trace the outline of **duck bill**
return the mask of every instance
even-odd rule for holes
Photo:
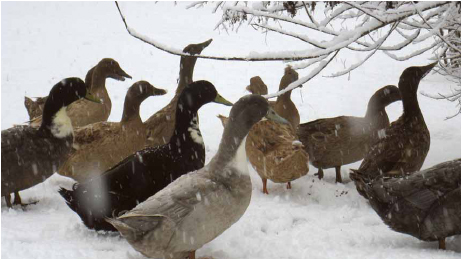
[[[436,62],[429,64],[430,65],[420,67],[420,69],[422,72],[422,78],[424,78],[433,68],[437,63],[438,65],[438,62]]]
[[[114,73],[111,75],[109,76],[112,78],[119,81],[125,81],[125,78],[129,78],[132,79],[132,77],[126,73],[126,72],[121,69],[118,72]]]
[[[277,114],[272,108],[269,108],[269,109],[265,117],[266,118],[269,120],[273,121],[278,123],[285,124],[289,125],[289,122],[285,119]]]
[[[167,94],[167,90],[162,89],[158,89],[156,88],[155,87],[153,95],[157,96],[159,95],[163,95]]]
[[[87,92],[84,98],[87,100],[97,103],[102,103],[100,99],[94,96],[88,91]]]
[[[234,104],[230,102],[224,98],[219,94],[217,92],[217,95],[214,101],[213,102],[221,104],[228,106],[232,106]]]

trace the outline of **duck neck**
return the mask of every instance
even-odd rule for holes
[[[409,117],[422,116],[418,101],[417,96],[417,91],[412,91],[415,89],[412,83],[410,82],[403,82],[403,84],[400,84],[399,88],[401,93],[404,112],[405,113],[403,113],[405,117]]]
[[[66,112],[67,107],[65,106],[57,109],[49,106],[45,105],[42,119],[42,123],[39,130],[45,133],[50,134],[57,138],[65,138],[73,136],[73,129],[71,121]]]
[[[292,101],[291,100],[291,92],[293,91],[287,91],[287,92],[279,96],[278,95],[277,102],[281,101],[284,102]],[[282,90],[281,88],[280,90]]]
[[[380,124],[385,121],[389,124],[389,120],[387,114],[385,110],[385,105],[382,104],[378,98],[374,97],[372,97],[369,102],[368,105],[367,111],[365,117],[372,124],[370,125],[375,125]]]
[[[197,109],[185,109],[179,105],[176,110],[175,123],[175,128],[172,136],[170,140],[170,144],[172,145],[180,146],[182,142],[187,142],[201,147],[205,147],[200,130],[197,112]],[[177,149],[173,149],[174,152]]]
[[[127,96],[124,103],[124,108],[122,117],[121,122],[124,123],[136,121],[140,121],[141,123],[140,113],[139,115],[140,105],[142,103],[138,102],[129,100],[129,99]]]
[[[176,92],[177,97],[182,91],[185,87],[193,82],[193,73],[195,65],[197,58],[193,57],[181,57],[180,63],[179,82]]]

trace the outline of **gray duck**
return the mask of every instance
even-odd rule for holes
[[[120,122],[98,122],[77,129],[74,134],[74,147],[78,145],[78,149],[73,153],[59,169],[58,174],[69,177],[81,182],[89,178],[104,172],[133,153],[144,148],[146,137],[146,130],[139,113],[141,103],[150,96],[162,95],[167,94],[165,90],[156,88],[146,81],[138,81],[129,88],[125,98],[123,114]]]
[[[111,112],[112,104],[105,85],[106,78],[110,78],[123,81],[127,78],[133,78],[123,70],[122,70],[117,62],[110,58],[103,58],[98,64],[88,71],[85,80],[86,85],[91,93],[102,101],[102,103],[96,103],[85,100],[79,100],[68,107],[67,114],[71,119],[73,127],[81,127],[93,123],[107,120]],[[26,97],[25,100],[25,105],[31,120],[30,125],[37,127],[41,125],[41,105],[48,97],[38,98],[35,102]]]
[[[218,152],[206,166],[198,170],[182,176],[160,191],[120,217],[106,220],[118,229],[124,238],[138,251],[149,258],[178,258],[195,257],[195,251],[214,239],[228,229],[242,217],[250,203],[252,191],[252,187],[247,165],[245,147],[245,139],[252,125],[259,121],[264,117],[281,122],[285,121],[272,110],[265,99],[258,95],[249,95],[241,98],[233,107],[230,113],[230,119],[224,130]]]
[[[404,174],[420,170],[424,162],[430,147],[430,134],[419,106],[417,96],[417,92],[420,80],[432,70],[436,63],[433,63],[426,66],[418,67],[410,67],[404,70],[400,78],[398,86],[401,94],[404,111],[401,117],[393,123],[381,133],[381,138],[378,138],[371,146],[371,148],[366,155],[358,170],[363,177],[371,180],[378,176],[394,176],[398,177]],[[363,191],[357,187],[358,192],[364,196]]]
[[[306,150],[309,154],[312,165],[318,168],[318,178],[322,179],[324,175],[323,169],[335,167],[336,173],[336,182],[342,183],[341,170],[341,166],[347,164],[362,160],[370,149],[370,146],[378,136],[378,132],[390,125],[388,116],[386,112],[385,107],[392,103],[401,99],[399,90],[396,86],[388,85],[375,92],[370,99],[368,103],[367,111],[364,117],[343,116],[332,118],[325,118],[301,124],[299,128],[298,135]]]
[[[50,92],[44,107],[43,118],[40,128],[36,128],[24,125],[16,126],[2,131],[1,136],[1,159],[2,163],[1,172],[1,196],[5,197],[8,208],[12,206],[11,201],[11,193],[15,194],[14,204],[22,204],[19,191],[29,188],[42,182],[54,173],[58,168],[68,157],[72,148],[73,138],[73,130],[71,122],[66,112],[66,107],[83,97],[93,102],[99,102],[86,88],[85,82],[78,78],[67,78],[54,85]]]
[[[380,175],[373,179],[363,176],[360,171],[354,171],[349,175],[359,190],[362,190],[365,197],[372,207],[385,223],[394,231],[410,235],[424,241],[439,241],[439,249],[446,249],[445,238],[461,234],[461,158],[436,165],[428,169],[405,174],[398,177],[384,177]]]

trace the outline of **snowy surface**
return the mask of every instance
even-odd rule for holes
[[[133,79],[123,82],[108,79],[106,85],[113,104],[110,121],[120,121],[125,93],[131,84],[139,80],[147,80],[155,86],[168,89],[168,94],[161,97],[151,97],[142,104],[141,115],[144,120],[169,102],[177,85],[180,58],[160,51],[128,35],[113,2],[65,2],[29,3],[2,2],[1,15],[2,28],[1,115],[1,128],[5,129],[29,119],[23,104],[23,94],[33,97],[47,95],[51,87],[62,78],[74,76],[84,78],[87,71],[104,57],[114,58]],[[319,181],[313,174],[318,170],[311,166],[309,174],[293,182],[291,190],[286,190],[285,185],[268,182],[269,195],[261,194],[262,184],[256,172],[250,169],[253,185],[252,201],[246,213],[235,225],[213,241],[198,250],[197,255],[218,258],[461,258],[460,236],[448,239],[448,251],[437,250],[437,242],[424,242],[410,236],[391,231],[357,192],[348,177],[348,169],[359,167],[360,162],[342,167],[343,184],[335,184],[334,169],[325,170],[325,180]],[[60,186],[71,187],[73,180],[55,174],[45,182],[21,193],[24,201],[40,201],[26,210],[8,209],[2,199],[1,226],[1,258],[138,258],[143,257],[116,233],[99,233],[86,229],[76,214],[69,209],[56,191]],[[302,42],[272,34],[261,34],[245,26],[241,27],[238,34],[212,30],[221,16],[211,13],[211,8],[184,10],[185,3],[134,3],[122,2],[121,6],[129,24],[138,32],[173,48],[181,49],[190,43],[199,43],[213,37],[213,41],[203,54],[244,56],[251,52],[284,51],[307,48]],[[364,116],[369,97],[379,88],[389,84],[397,85],[400,74],[407,66],[430,64],[426,55],[404,62],[394,61],[382,53],[378,53],[351,74],[336,78],[323,77],[345,68],[343,62],[354,64],[364,56],[342,51],[320,75],[292,93],[292,97],[300,112],[301,122],[342,115]],[[233,102],[243,95],[251,77],[259,75],[268,86],[270,94],[276,91],[285,66],[283,62],[234,62],[198,60],[195,69],[195,80],[204,79],[211,81],[225,98]],[[450,120],[443,119],[456,111],[455,105],[445,101],[438,101],[419,95],[420,105],[431,134],[431,148],[423,167],[427,168],[438,163],[460,157],[461,151],[460,116]],[[207,162],[216,153],[222,132],[221,124],[216,115],[229,113],[229,108],[215,104],[209,104],[200,109],[201,129],[206,146]],[[419,90],[429,93],[447,92],[455,85],[436,75],[429,75],[421,82]],[[402,112],[402,102],[397,102],[387,108],[391,120],[396,120]],[[310,70],[300,70],[300,77],[308,75]]]

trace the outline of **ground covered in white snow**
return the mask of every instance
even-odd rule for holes
[[[62,78],[74,76],[84,78],[87,71],[104,57],[111,57],[118,61],[123,69],[134,78],[130,81],[120,82],[108,79],[106,85],[113,104],[110,121],[120,121],[125,93],[130,85],[139,80],[147,80],[155,86],[168,89],[169,93],[162,97],[151,97],[142,104],[141,115],[144,120],[169,102],[177,85],[179,57],[165,53],[135,39],[127,34],[113,2],[62,2],[28,3],[2,2],[2,14],[1,128],[6,129],[29,118],[23,104],[23,95],[34,97],[47,95],[50,88]],[[261,194],[262,184],[257,174],[252,170],[253,191],[251,204],[243,217],[230,229],[213,241],[197,251],[197,255],[218,258],[461,258],[460,235],[448,240],[448,251],[437,250],[437,243],[424,242],[410,236],[391,231],[358,193],[348,177],[348,169],[358,167],[360,162],[341,168],[345,184],[335,184],[335,174],[332,168],[325,172],[326,178],[320,182],[313,174],[318,170],[311,166],[309,174],[292,183],[293,190],[286,190],[284,185],[269,182],[269,195]],[[61,186],[69,187],[74,181],[55,174],[42,184],[21,193],[25,201],[39,200],[38,204],[23,209],[8,209],[2,199],[1,218],[1,258],[142,258],[119,234],[97,233],[86,228],[75,213],[69,209],[56,191]],[[198,43],[213,37],[212,43],[202,54],[247,55],[249,51],[290,50],[306,47],[301,43],[275,34],[265,35],[243,26],[238,33],[213,30],[220,15],[212,15],[210,8],[184,11],[184,2],[175,7],[173,3],[134,3],[123,2],[121,6],[131,26],[139,32],[180,50],[189,43]],[[325,72],[291,94],[300,112],[302,122],[341,115],[364,116],[369,97],[379,88],[389,84],[397,84],[401,72],[408,66],[429,64],[427,55],[405,62],[396,62],[379,53],[348,76],[333,78],[322,77],[343,68],[344,59],[351,64],[360,59],[356,54],[341,52]],[[198,60],[193,78],[210,80],[225,98],[235,101],[243,95],[251,77],[258,75],[265,81],[271,93],[277,90],[285,64],[280,62],[264,62],[256,63]],[[430,151],[423,168],[461,156],[460,116],[450,120],[443,120],[457,110],[452,103],[438,101],[419,95],[419,101],[432,138]],[[200,127],[206,144],[207,162],[216,153],[223,129],[216,115],[220,113],[227,115],[230,108],[209,103],[200,110]],[[429,93],[448,92],[453,84],[436,75],[429,75],[420,83],[420,90]],[[391,120],[397,120],[402,110],[400,101],[386,108]],[[299,71],[301,77],[309,71]]]

